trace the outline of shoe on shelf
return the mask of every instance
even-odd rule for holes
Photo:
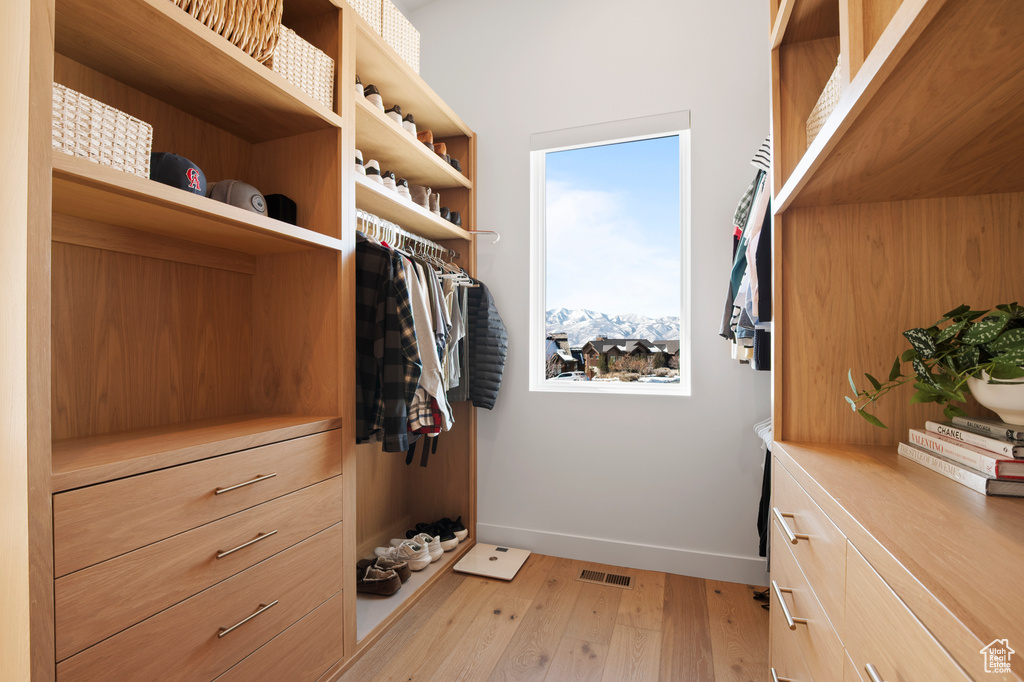
[[[384,112],[384,107],[382,97],[377,87],[371,84],[366,86],[364,89],[364,97],[372,104]]]
[[[399,178],[396,182],[396,190],[400,197],[407,200],[411,201],[411,194],[408,182],[405,178]]]
[[[446,143],[439,143],[433,144],[433,149],[435,153],[443,157],[447,155]]]
[[[427,533],[421,533],[413,530],[407,531],[407,539],[426,546],[432,562],[437,561],[442,555],[444,551],[441,545],[440,537],[436,535],[431,535]],[[396,546],[407,540],[396,538],[390,541],[392,546]]]
[[[356,83],[355,87],[356,89],[357,97],[364,97],[365,95],[364,87],[358,75],[356,75]]]
[[[440,207],[438,211],[438,216],[445,220],[449,220],[450,216],[450,210],[446,207]]]
[[[431,194],[431,188],[414,184],[409,186],[411,197],[413,202],[427,210],[429,210],[429,198]]]
[[[370,564],[362,570],[357,569],[357,593],[375,594],[383,596],[389,596],[395,594],[401,587],[402,583],[395,570],[382,570]]]
[[[367,566],[372,566],[382,571],[393,570],[398,575],[400,582],[404,584],[411,576],[411,570],[407,562],[403,561],[394,561],[380,557],[362,559],[357,562],[357,578],[360,574],[360,571],[365,571]]]
[[[404,540],[399,545],[391,547],[376,547],[375,556],[395,561],[406,561],[412,571],[417,571],[427,567],[432,562],[427,546],[421,544],[412,540]]]
[[[455,225],[459,227],[462,225],[460,212],[456,211],[451,211],[448,220]]]
[[[433,136],[432,131],[428,129],[429,130],[422,130],[417,132],[417,139],[428,147],[433,148]]]
[[[402,120],[402,124],[405,129],[413,136],[418,138],[416,124],[413,116],[411,113],[405,115]]]
[[[442,548],[445,552],[454,550],[458,544],[458,540],[453,533],[437,528],[434,524],[424,523],[418,523],[415,527],[419,533],[425,533],[429,535],[438,537]]]
[[[460,163],[457,159],[451,158],[449,162],[452,167],[457,171],[461,173],[462,173],[462,169]]]
[[[436,215],[440,215],[440,197],[439,193],[431,193],[429,196],[429,211]]]
[[[395,122],[396,122],[398,126],[402,127],[403,123],[402,111],[399,105],[395,104],[390,109],[386,109],[385,113]]]
[[[383,184],[378,162],[371,159],[365,163],[364,171],[368,179],[379,184]]]
[[[456,536],[460,543],[467,539],[469,532],[465,527],[461,520],[461,515],[454,521],[447,517],[441,519],[433,525],[450,530]]]
[[[365,176],[366,172],[365,168],[363,164],[363,159],[362,154],[360,150],[356,149],[355,152],[355,156],[356,172]]]
[[[381,173],[382,180],[385,187],[394,191],[397,191],[397,186],[395,173],[391,171],[385,171]]]

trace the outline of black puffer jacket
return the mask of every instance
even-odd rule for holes
[[[489,409],[493,408],[500,387],[508,346],[508,335],[494,302],[493,298],[484,284],[477,282],[478,286],[470,288],[467,293],[467,306],[469,397],[474,406]]]

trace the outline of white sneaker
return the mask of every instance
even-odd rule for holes
[[[411,570],[417,571],[427,567],[431,562],[431,557],[427,546],[413,540],[404,540],[399,545],[391,547],[377,547],[374,555],[395,561],[404,561],[408,563]]]
[[[421,533],[411,538],[411,541],[426,546],[432,562],[437,561],[444,553],[439,536],[431,536],[426,533]],[[390,540],[391,547],[395,547],[406,541],[405,539],[395,538]]]

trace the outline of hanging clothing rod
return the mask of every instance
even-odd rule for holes
[[[363,222],[384,233],[389,233],[395,237],[406,240],[436,251],[453,259],[460,259],[460,253],[442,246],[426,238],[408,231],[394,223],[361,209],[357,209],[357,222]]]
[[[494,234],[495,238],[491,245],[497,244],[500,240],[500,235],[497,231],[487,230],[465,230],[468,234],[472,235],[485,234]]]

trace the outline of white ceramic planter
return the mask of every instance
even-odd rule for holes
[[[971,393],[981,405],[997,413],[1001,420],[1009,424],[1024,425],[1024,383],[1016,384],[990,384],[986,381],[989,375],[985,374],[982,378],[968,378],[967,383]]]

